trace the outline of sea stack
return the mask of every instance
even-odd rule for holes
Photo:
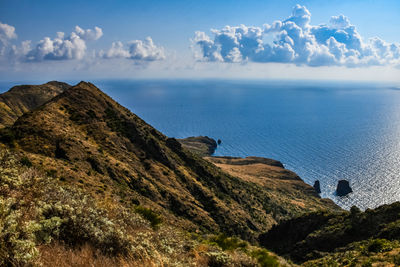
[[[320,194],[321,192],[320,186],[320,182],[321,181],[317,180],[315,181],[313,186],[317,193]]]
[[[222,142],[221,139],[218,139],[217,143],[219,146]]]
[[[348,181],[346,180],[339,180],[338,183],[337,187],[336,192],[338,196],[345,196],[350,193],[353,192]]]

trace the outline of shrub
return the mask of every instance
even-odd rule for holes
[[[162,217],[150,209],[142,206],[137,206],[134,211],[141,215],[147,220],[148,220],[153,228],[157,228],[162,222]]]
[[[22,222],[22,215],[21,211],[15,209],[17,204],[15,199],[11,198],[6,199],[0,196],[0,266],[19,266],[32,264],[38,255],[38,252],[35,246],[34,237],[25,223]]]
[[[29,159],[29,158],[25,156],[21,158],[20,161],[21,164],[28,167],[32,167],[32,163]]]
[[[0,266],[26,266],[39,265],[45,261],[39,254],[43,247],[52,247],[56,244],[60,244],[65,250],[73,254],[88,246],[95,254],[88,255],[92,260],[99,255],[104,258],[110,258],[114,261],[129,262],[128,266],[136,266],[135,263],[153,263],[157,266],[191,266],[196,259],[189,253],[194,246],[192,242],[186,239],[186,235],[175,228],[166,226],[155,231],[150,226],[154,228],[160,224],[162,220],[160,216],[150,209],[138,206],[136,212],[132,212],[118,203],[116,199],[99,202],[81,189],[68,185],[21,164],[20,160],[7,150],[0,150]],[[48,258],[54,255],[41,255]],[[60,259],[65,255],[56,255]],[[107,209],[100,209],[99,205]]]
[[[389,251],[393,249],[392,245],[391,244],[388,240],[384,239],[375,239],[369,244],[368,249],[369,252],[376,252],[374,253],[380,252]]]
[[[57,176],[57,170],[55,169],[49,169],[51,170],[46,170],[47,177],[48,176],[53,177],[53,178]]]
[[[8,145],[13,148],[15,146],[14,144],[15,136],[11,129],[7,128],[5,128],[0,130],[0,142],[1,142]]]
[[[107,254],[112,255],[128,255],[131,249],[129,236],[124,230],[123,226],[118,225],[113,221],[108,218],[107,213],[103,210],[96,208],[92,199],[85,195],[76,193],[75,192],[60,188],[53,196],[53,201],[49,200],[42,204],[38,211],[41,217],[39,230],[35,233],[41,241],[47,241],[53,238],[64,241],[68,245],[74,247],[83,245],[87,243]]]
[[[208,259],[208,266],[211,267],[216,267],[229,266],[230,259],[229,255],[226,254],[220,251],[212,251],[214,252],[209,252],[207,253]]]
[[[251,255],[252,257],[256,258],[260,266],[265,267],[276,267],[280,266],[280,265],[276,257],[271,255],[270,254],[266,249],[257,249],[253,251],[252,250]]]
[[[238,248],[245,249],[248,245],[247,243],[243,241],[238,238],[234,237],[228,237],[224,234],[220,234],[217,236],[215,236],[210,239],[210,241],[216,243],[218,246],[224,250],[234,250]]]

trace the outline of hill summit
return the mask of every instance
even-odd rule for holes
[[[39,85],[24,85],[16,86],[12,87],[9,91],[0,95],[0,128],[7,126],[11,126],[15,121],[19,117],[25,113],[34,109],[43,104],[62,92],[71,87],[71,86],[66,83],[54,81],[52,81],[45,84]]]

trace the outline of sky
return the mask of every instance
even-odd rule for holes
[[[290,0],[272,1],[241,0],[213,1],[172,0],[168,1],[142,0],[129,1],[113,0],[82,1],[14,0],[0,0],[0,80],[35,80],[71,79],[78,80],[120,78],[182,78],[195,79],[210,78],[233,79],[239,78],[252,79],[304,79],[382,81],[400,82],[400,0],[332,0],[328,1],[314,0],[294,1]]]

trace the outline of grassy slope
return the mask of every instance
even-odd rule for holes
[[[0,128],[7,126],[11,126],[15,121],[19,117],[23,114],[32,110],[43,104],[70,87],[68,84],[54,81],[45,84],[39,85],[26,85],[16,86],[12,88],[7,92],[0,94]]]
[[[0,159],[0,266],[7,266],[254,266],[258,263],[263,266],[290,266],[286,261],[267,251],[250,245],[243,241],[222,236],[200,236],[186,232],[178,227],[164,223],[152,224],[151,216],[143,216],[152,212],[143,213],[136,209],[127,208],[117,197],[104,201],[100,201],[87,194],[84,190],[57,180],[32,167],[23,154],[16,151],[10,151],[1,146]]]
[[[288,212],[291,217],[296,214],[300,214],[306,210],[309,212],[325,210],[339,210],[332,200],[328,199],[321,199],[313,187],[303,182],[299,176],[293,172],[285,169],[279,161],[269,159],[254,157],[241,158],[221,157],[207,157],[206,159],[210,161],[227,173],[233,176],[241,178],[242,180],[256,184],[263,188],[266,196],[270,201],[272,206],[279,208],[282,212],[276,212],[282,214],[282,219],[286,218],[284,211]]]

